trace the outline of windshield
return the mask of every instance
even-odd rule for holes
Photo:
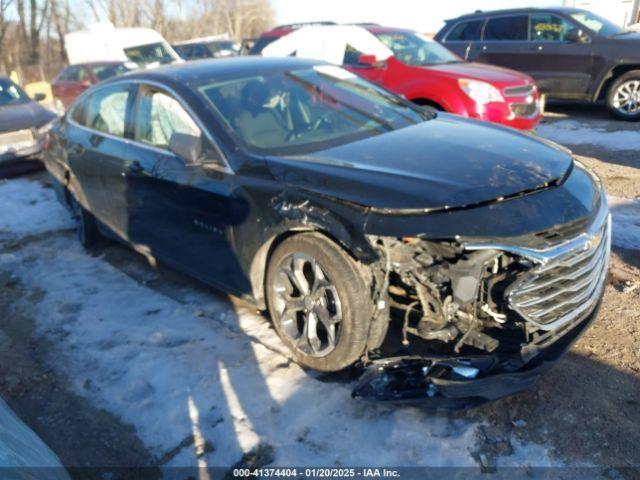
[[[624,29],[612,22],[600,16],[588,11],[583,11],[571,14],[572,18],[584,26],[597,33],[604,36],[613,36],[625,32]]]
[[[172,62],[175,60],[163,43],[162,42],[137,46],[123,49],[125,53],[130,60],[136,63],[144,65],[157,62],[163,64]]]
[[[456,55],[438,43],[427,39],[419,34],[408,32],[386,32],[375,35],[379,40],[392,51],[395,57],[400,61],[406,64],[416,66],[424,66],[451,63],[457,63],[461,61]]]
[[[258,154],[279,155],[309,153],[416,124],[432,117],[429,113],[339,67],[327,65],[321,65],[310,68],[290,71],[280,70],[268,73],[198,85],[198,90],[213,107],[228,131],[248,150]]]
[[[5,78],[0,78],[0,106],[5,106],[27,103],[31,100],[22,89],[10,80]]]

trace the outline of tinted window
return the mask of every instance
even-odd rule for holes
[[[97,66],[93,68],[93,72],[97,79],[101,81],[114,76],[121,75],[131,70],[124,64],[114,64],[112,65],[107,65]]]
[[[215,109],[220,121],[235,138],[250,151],[262,154],[281,155],[312,152],[416,124],[430,118],[431,114],[427,113],[396,96],[337,66],[322,65],[310,68],[291,71],[278,71],[221,80],[211,80],[200,85],[198,89],[204,97]]]
[[[4,106],[9,105],[26,103],[30,101],[30,99],[24,91],[18,86],[10,80],[6,78],[0,78],[0,106]]]
[[[182,133],[200,137],[201,133],[195,122],[176,99],[162,92],[156,91],[147,91],[142,93],[138,100],[137,113],[135,123],[135,140],[160,148],[168,149],[171,138],[174,133]]]
[[[497,17],[489,19],[484,31],[484,41],[526,41],[528,38],[528,15],[519,15],[517,16]]]
[[[117,136],[124,136],[126,108],[129,96],[128,86],[123,85],[116,85],[98,90],[87,98],[84,103],[85,117],[84,125],[89,128]]]
[[[172,62],[174,59],[171,55],[166,47],[163,43],[153,43],[155,44],[142,45],[134,47],[125,48],[124,51],[128,58],[133,62],[145,65],[152,63],[158,63],[163,64]]]
[[[343,59],[343,65],[357,66],[361,65],[360,62],[360,57],[364,54],[348,43],[345,48],[345,51]]]
[[[480,40],[483,20],[476,20],[459,23],[454,27],[446,38],[446,41],[471,41]]]
[[[576,27],[568,21],[555,15],[549,14],[533,14],[531,17],[531,39],[535,41],[539,41],[543,42],[548,41],[565,41],[567,32]]]
[[[67,81],[77,81],[79,76],[79,67],[75,66],[74,66],[67,68],[60,76],[60,80]]]

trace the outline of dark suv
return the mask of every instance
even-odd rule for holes
[[[534,78],[540,91],[551,98],[585,100],[593,102],[604,99],[611,112],[617,117],[626,120],[640,120],[640,33],[629,31],[589,11],[572,8],[529,8],[475,13],[446,21],[445,25],[434,38],[466,59],[504,66],[525,72]]]

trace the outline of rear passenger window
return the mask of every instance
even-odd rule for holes
[[[476,20],[472,21],[457,23],[446,38],[446,41],[475,41],[480,40],[483,20]]]
[[[126,109],[129,96],[129,90],[127,85],[115,85],[114,86],[103,88],[90,95],[84,103],[84,108],[85,112],[83,124],[87,127],[102,132],[117,136],[124,137]]]
[[[573,24],[563,18],[550,14],[535,14],[531,16],[531,39],[535,41],[546,42],[559,42],[566,41],[566,35],[568,31],[574,28]]]
[[[484,41],[524,41],[528,40],[528,15],[518,15],[516,16],[495,17],[489,19],[484,31]]]

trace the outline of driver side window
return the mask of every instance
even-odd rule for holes
[[[149,145],[162,150],[170,151],[171,138],[175,134],[183,134],[199,138],[201,142],[202,154],[201,160],[203,163],[225,167],[225,162],[220,151],[216,147],[201,130],[192,116],[186,110],[179,101],[169,94],[157,88],[149,86],[141,86],[136,101],[133,131],[133,138],[138,142]]]
[[[194,121],[177,100],[162,91],[143,89],[138,97],[134,136],[135,140],[155,147],[168,150],[171,138],[174,133],[188,134],[197,137],[201,137],[201,132]]]
[[[559,42],[566,41],[566,34],[575,27],[569,21],[557,16],[549,14],[535,14],[530,17],[531,40],[535,41],[548,42]]]

